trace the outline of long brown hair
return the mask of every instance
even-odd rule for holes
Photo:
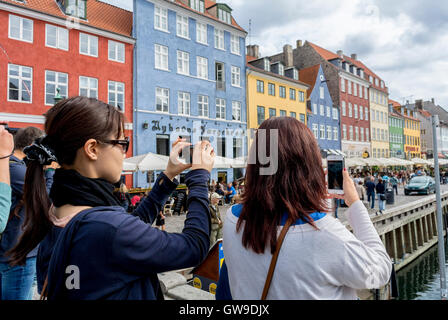
[[[317,228],[310,214],[314,212],[324,212],[328,210],[325,200],[327,193],[324,170],[321,161],[320,150],[313,134],[304,124],[291,117],[273,117],[263,122],[257,131],[251,148],[255,148],[256,152],[256,163],[247,165],[245,180],[245,190],[242,200],[243,208],[237,224],[237,233],[244,226],[242,237],[243,246],[251,249],[257,253],[264,253],[266,246],[270,244],[271,252],[275,252],[277,241],[277,228],[284,213],[288,214],[288,218],[295,222],[299,217],[317,229]],[[278,149],[278,167],[276,173],[269,175],[260,175],[260,169],[267,165],[262,165],[258,156],[258,150],[261,142],[266,144],[265,150],[269,150],[272,129],[278,130]],[[259,129],[266,129],[266,142],[259,139]]]
[[[116,108],[96,99],[83,97],[73,97],[59,102],[46,113],[45,130],[47,135],[43,141],[54,151],[60,165],[70,165],[74,163],[77,151],[90,139],[107,140],[111,134],[116,134],[117,138],[121,137],[124,127],[124,115]],[[17,244],[5,254],[10,257],[10,262],[12,266],[25,264],[27,254],[41,242],[49,231],[52,225],[49,215],[51,204],[45,185],[44,167],[37,162],[32,161],[28,163],[25,177],[24,192],[23,196],[25,209],[25,218],[23,224],[23,232]]]

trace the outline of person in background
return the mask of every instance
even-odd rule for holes
[[[128,211],[129,206],[131,203],[131,199],[127,188],[125,184],[121,182],[120,187],[114,194],[120,202],[122,207],[127,211]]]
[[[211,227],[210,242],[210,246],[214,245],[214,244],[217,240],[222,238],[222,228],[223,224],[222,222],[218,204],[219,200],[223,197],[216,193],[212,193],[211,197],[210,198],[210,206],[209,206],[211,217]]]
[[[9,215],[10,214],[11,200],[10,174],[9,167],[9,159],[13,152],[14,147],[14,143],[13,136],[5,129],[3,125],[0,125],[0,236],[6,227]]]
[[[227,187],[227,191],[225,193],[225,201],[227,204],[231,204],[232,202],[233,197],[236,195],[236,191],[232,183],[229,183]]]
[[[134,195],[131,199],[131,203],[133,207],[137,207],[137,206],[141,199],[141,196],[139,196],[143,194],[137,195],[138,194]]]
[[[390,179],[390,183],[393,189],[394,190],[395,190],[397,196],[398,194],[398,183],[399,183],[396,175],[393,175]]]
[[[156,221],[156,227],[162,230],[163,231],[165,231],[166,227],[165,226],[165,217],[162,211],[161,210],[157,216]]]
[[[367,192],[368,202],[371,203],[371,209],[373,209],[375,205],[375,185],[374,180],[376,179],[372,176],[371,178],[370,176],[370,181],[367,182],[366,185]]]
[[[375,187],[376,192],[378,196],[379,206],[379,213],[382,214],[383,214],[383,210],[385,210],[385,185],[382,178],[381,177],[378,179],[378,183]],[[376,212],[376,215],[378,215],[378,212]]]
[[[22,199],[24,192],[35,186],[26,184],[25,181],[27,170],[27,165],[24,160],[25,156],[24,150],[36,140],[44,135],[43,131],[34,127],[28,127],[19,129],[14,138],[14,154],[10,157],[9,164],[12,194],[11,197],[11,208],[8,222],[0,241],[0,281],[1,287],[0,296],[0,300],[32,300],[33,284],[36,272],[36,259],[38,248],[38,242],[28,251],[21,264],[15,265],[11,264],[10,257],[7,253],[15,247],[24,233],[33,227],[30,217],[29,209],[24,204]],[[40,189],[43,193],[48,193],[53,181],[54,170],[48,170],[50,166],[42,167],[42,169],[38,176],[44,184],[45,183],[46,188]],[[41,200],[39,198],[35,198],[33,205]],[[52,163],[57,160],[53,159]]]
[[[216,191],[216,187],[217,185],[215,180],[213,179],[211,183],[210,182],[209,191],[212,193]]]
[[[224,185],[222,181],[222,178],[219,178],[217,183],[215,192],[222,196],[226,195],[225,194],[225,190]]]
[[[364,201],[366,197],[366,193],[365,189],[363,185],[363,182],[360,180],[355,186],[358,193],[358,195],[361,201]]]

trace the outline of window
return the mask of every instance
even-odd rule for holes
[[[226,109],[226,103],[224,99],[218,98],[216,100],[216,118],[219,119],[225,119],[226,117],[226,112],[225,107]]]
[[[27,19],[17,16],[9,14],[9,38],[13,39],[33,43],[33,20]]]
[[[195,10],[200,12],[204,13],[204,1],[202,0],[190,0],[190,7]]]
[[[98,37],[82,33],[80,33],[80,53],[86,55],[97,57],[98,55]]]
[[[57,89],[59,89],[59,93],[64,99],[67,98],[68,92],[68,74],[59,72],[49,71],[45,70],[45,105],[54,105],[55,103],[54,98],[57,92]]]
[[[279,86],[279,94],[281,98],[286,98],[286,88],[283,86]]]
[[[203,44],[208,44],[207,37],[207,24],[196,22],[196,41]]]
[[[360,127],[360,141],[364,141],[364,128],[362,127]]]
[[[321,104],[320,107],[320,114],[321,116],[325,116],[325,110],[324,105]]]
[[[338,127],[333,127],[333,140],[337,141],[338,139]]]
[[[373,157],[376,158],[377,156],[377,149],[375,148],[373,148]]]
[[[342,101],[342,116],[346,116],[346,102],[344,101]]]
[[[364,98],[367,99],[368,99],[368,92],[367,87],[364,87]]]
[[[32,68],[30,67],[8,64],[8,101],[28,102],[32,102]]]
[[[156,153],[162,155],[169,156],[170,151],[169,142],[169,135],[161,135],[157,134],[156,137]]]
[[[366,137],[365,141],[368,142],[369,142],[369,132],[367,128],[366,127],[365,137]]]
[[[362,98],[363,98],[363,94],[364,86],[361,85],[360,88],[359,93],[359,97]]]
[[[163,88],[156,88],[156,111],[163,112],[169,112],[169,89]]]
[[[298,80],[299,78],[299,74],[298,70],[294,68],[293,71],[293,76],[294,80]]]
[[[226,155],[226,138],[224,137],[218,137],[217,142],[217,155],[223,157],[227,156]]]
[[[357,104],[354,104],[354,118],[357,119],[358,117],[358,108]]]
[[[177,72],[180,74],[189,75],[189,53],[181,51],[177,51]]]
[[[361,106],[359,106],[359,119],[362,120],[363,120],[363,112],[364,108]]]
[[[109,60],[125,63],[125,45],[122,43],[120,43],[110,40],[108,42],[108,55]]]
[[[300,115],[300,119],[299,120],[303,123],[305,123],[305,114],[301,113],[298,115]]]
[[[327,138],[328,140],[332,140],[333,139],[332,135],[332,131],[333,131],[331,126],[327,126]]]
[[[326,116],[330,118],[331,118],[331,107],[330,106],[326,106]]]
[[[368,121],[369,120],[369,116],[368,107],[365,107],[365,120]]]
[[[264,93],[264,81],[258,80],[257,81],[257,92],[262,93]]]
[[[240,68],[235,66],[232,66],[231,69],[231,76],[232,86],[240,87],[241,83],[240,82]]]
[[[257,106],[257,124],[260,125],[261,125],[261,124],[265,119],[265,108],[262,106]]]
[[[279,64],[279,75],[284,76],[284,66],[281,64]]]
[[[300,102],[304,102],[304,92],[303,91],[299,91],[299,100]]]
[[[290,95],[290,100],[296,100],[296,90],[291,88],[289,89]]]
[[[197,56],[197,77],[203,79],[208,79],[208,59],[203,57]]]
[[[353,95],[356,96],[357,96],[357,91],[358,93],[357,87],[358,89],[358,84],[354,83],[353,82],[354,90]]]
[[[208,117],[209,111],[209,100],[208,96],[200,95],[198,95],[198,116],[203,117]]]
[[[220,8],[218,8],[218,19],[229,24],[231,24],[231,16],[230,12],[227,11]]]
[[[353,104],[349,103],[348,110],[348,116],[351,117],[352,117],[352,105]]]
[[[68,1],[64,1],[62,5],[64,6],[65,3],[65,13],[68,15],[74,16],[80,18],[86,19],[86,1],[88,0],[66,0]]]
[[[321,86],[320,89],[320,99],[324,99],[325,97],[325,91],[323,86]]]
[[[176,32],[177,36],[189,39],[189,28],[188,17],[179,15],[177,13],[176,18]]]
[[[232,101],[232,120],[239,121],[241,121],[241,102],[237,101]]]
[[[343,139],[346,140],[347,140],[347,129],[345,124],[343,124]]]
[[[120,111],[124,112],[125,110],[125,100],[124,96],[125,92],[125,85],[124,83],[112,81],[108,81],[108,104],[117,107]]]
[[[345,86],[345,79],[341,78],[341,91],[344,92],[346,91]]]
[[[318,124],[312,124],[312,127],[313,133],[316,139],[318,139],[319,132],[318,128]]]
[[[317,115],[318,113],[317,105],[318,104],[314,103],[312,105],[312,110],[313,114]]]
[[[154,28],[159,30],[168,32],[168,12],[166,8],[158,7],[160,6],[155,6],[155,13],[154,24]]]
[[[322,139],[325,139],[325,125],[320,125],[320,137],[318,138]]]
[[[296,112],[290,112],[290,117],[296,118]]]
[[[376,129],[374,128],[372,128],[372,139],[375,140],[376,140]]]
[[[355,141],[359,141],[359,127],[355,127]]]
[[[48,24],[46,24],[46,46],[49,47],[65,50],[68,50],[69,44],[69,37],[68,39],[69,32],[67,29]]]
[[[338,109],[334,107],[333,108],[333,118],[334,120],[338,120]]]
[[[215,28],[215,48],[223,50],[225,50],[224,43],[224,31]]]
[[[155,67],[156,69],[167,70],[168,72],[168,47],[156,44],[155,45]]]
[[[81,76],[80,76],[79,80],[80,82],[79,87],[80,91],[80,95],[82,96],[94,98],[98,99],[98,79],[89,77]]]
[[[277,116],[276,115],[276,109],[272,108],[269,108],[269,118]]]
[[[269,83],[268,84],[268,94],[274,96],[275,96],[275,84]]]
[[[235,35],[232,34],[231,37],[231,53],[240,55],[240,46],[239,37]]]
[[[348,81],[348,93],[351,94],[352,94],[352,83],[349,79]]]
[[[219,62],[216,62],[215,65],[215,78],[216,82],[217,90],[225,90],[225,79],[224,64]]]
[[[233,158],[235,159],[241,157],[242,157],[243,153],[242,144],[242,139],[240,138],[233,138]]]
[[[376,117],[375,118],[378,123],[380,121],[380,117],[379,112],[378,110],[375,110],[375,113]]]
[[[184,92],[178,92],[178,114],[183,115],[190,115],[190,93]]]
[[[264,59],[264,70],[270,72],[270,63],[268,59]]]
[[[353,141],[353,126],[350,126],[349,129],[349,139]]]

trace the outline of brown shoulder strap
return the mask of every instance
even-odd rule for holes
[[[265,300],[267,296],[270,286],[275,268],[278,257],[278,255],[282,245],[282,243],[290,226],[291,226],[292,222],[289,218],[286,222],[284,227],[283,227],[278,239],[277,240],[276,250],[272,258],[267,276],[263,291],[261,298],[261,300]]]
[[[41,293],[40,298],[40,300],[46,300],[48,296],[47,293],[48,277],[48,275],[45,279]]]

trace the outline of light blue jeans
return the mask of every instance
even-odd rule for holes
[[[381,199],[380,197],[381,195],[386,196],[383,194],[378,194],[379,208],[380,211],[385,210],[385,208],[386,200],[379,200]]]
[[[0,263],[0,300],[32,300],[33,294],[32,288],[36,272],[36,257],[26,258],[26,265],[12,267],[7,263]]]

